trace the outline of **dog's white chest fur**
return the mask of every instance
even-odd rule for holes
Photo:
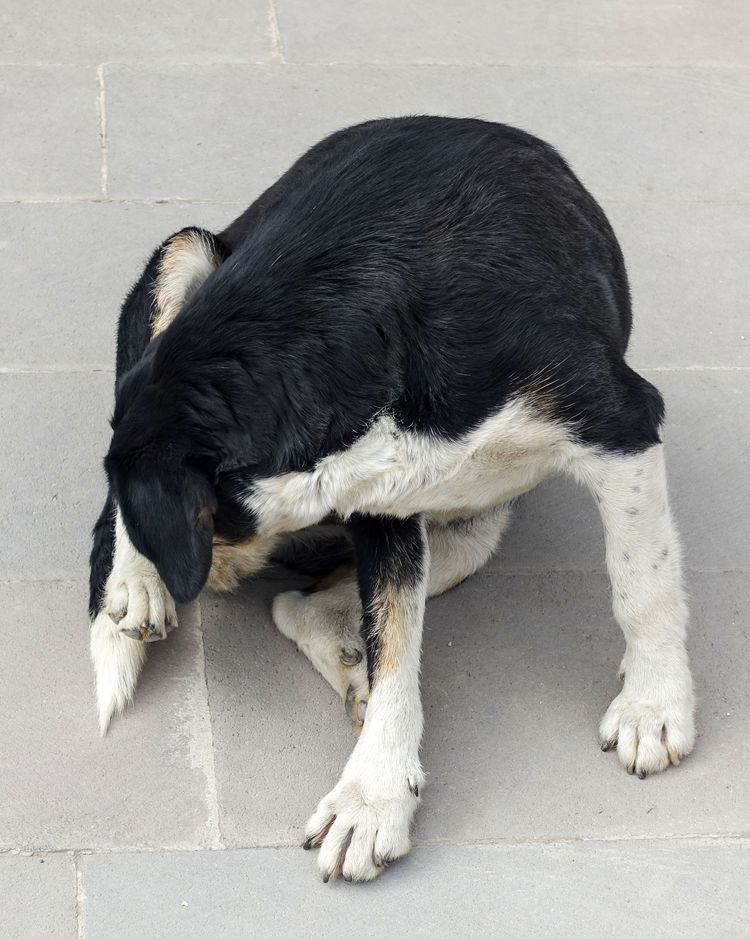
[[[332,511],[346,518],[356,511],[406,516],[420,512],[440,514],[473,514],[484,508],[506,502],[531,489],[543,479],[563,467],[574,447],[562,426],[544,418],[525,399],[515,399],[463,438],[452,441],[399,429],[391,417],[383,415],[351,447],[323,458],[312,470],[258,480],[246,498],[248,507],[256,514],[260,532],[289,531],[313,524]]]

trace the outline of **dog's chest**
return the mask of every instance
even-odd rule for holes
[[[565,462],[570,443],[564,427],[542,416],[529,402],[518,398],[459,440],[447,440],[433,435],[401,430],[388,415],[378,418],[361,438],[346,450],[326,456],[310,472],[297,472],[255,481],[246,503],[255,515],[262,531],[289,531],[312,524],[332,511],[344,517],[360,512],[405,516],[422,512],[468,514],[505,502],[531,489]]]

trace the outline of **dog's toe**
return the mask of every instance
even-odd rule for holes
[[[149,643],[165,639],[169,632],[178,626],[174,602],[161,580],[156,576],[150,574],[142,576],[133,576],[112,586],[105,597],[104,609],[112,621],[118,626],[121,633],[132,640]]]

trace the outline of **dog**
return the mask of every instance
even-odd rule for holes
[[[91,643],[102,732],[132,696],[149,641],[163,639],[176,623],[175,603],[192,601],[206,585],[227,589],[275,559],[317,557],[328,576],[313,590],[284,592],[273,603],[273,620],[352,707],[361,732],[340,779],[307,822],[304,847],[318,847],[323,879],[369,880],[410,849],[409,830],[425,783],[419,756],[423,720],[418,681],[425,598],[445,592],[475,572],[496,550],[515,499],[552,474],[568,474],[593,492],[603,521],[614,614],[626,637],[621,689],[598,728],[602,749],[615,748],[623,768],[642,777],[678,763],[695,745],[693,689],[685,643],[687,617],[679,539],[670,513],[660,432],[665,411],[660,393],[625,363],[632,311],[623,255],[604,213],[553,147],[518,129],[478,120],[421,116],[372,121],[335,133],[311,149],[221,234],[186,227],[159,245],[123,305],[119,324],[113,433],[105,464],[110,492],[94,532],[91,566]]]

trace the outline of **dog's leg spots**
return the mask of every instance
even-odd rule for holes
[[[311,593],[296,590],[280,594],[273,600],[272,613],[275,624],[281,633],[292,640],[318,671],[344,701],[356,725],[361,725],[360,714],[369,697],[365,644],[359,630],[361,615],[361,604],[355,577],[350,571],[330,588]]]
[[[693,687],[685,645],[687,608],[683,589],[679,542],[668,507],[663,447],[658,445],[636,455],[595,454],[586,458],[583,477],[600,497],[600,510],[605,528],[608,569],[612,583],[613,610],[626,638],[626,652],[619,669],[624,686],[607,711],[598,730],[603,750],[616,745],[619,759],[625,770],[641,777],[676,764],[693,749],[695,736]],[[632,489],[637,478],[639,490],[636,506]]]
[[[346,880],[363,881],[375,878],[382,870],[386,859],[395,859],[409,852],[409,831],[424,780],[418,753],[422,730],[422,712],[419,690],[419,665],[423,616],[428,574],[427,541],[420,518],[403,520],[379,517],[358,517],[352,521],[358,561],[364,632],[371,690],[363,730],[336,787],[322,799],[306,828],[306,846],[321,845],[318,863],[324,882],[342,875]]]

